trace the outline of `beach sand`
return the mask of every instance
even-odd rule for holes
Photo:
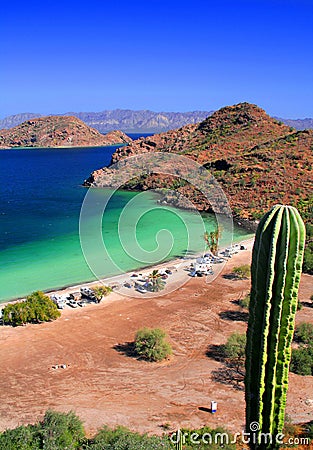
[[[178,284],[182,281],[180,277],[187,277],[187,282],[175,291],[148,298],[144,296],[130,297],[113,292],[99,304],[89,304],[85,308],[67,309],[63,311],[61,318],[53,322],[14,328],[6,326],[0,328],[0,369],[2,400],[0,406],[0,430],[41,420],[46,410],[50,408],[60,411],[74,410],[82,420],[88,433],[93,433],[104,424],[111,426],[124,425],[136,431],[163,434],[162,425],[168,424],[170,431],[179,427],[224,426],[234,433],[243,430],[245,405],[243,390],[239,390],[230,385],[213,381],[212,373],[224,367],[222,363],[207,356],[208,346],[224,344],[232,332],[244,332],[246,328],[246,315],[236,303],[239,298],[247,294],[250,288],[250,280],[235,280],[227,277],[234,266],[251,262],[251,241],[248,250],[241,251],[228,260],[220,275],[211,282],[203,278],[190,278],[181,266],[176,273]],[[136,331],[143,326],[164,328],[173,348],[173,354],[169,361],[154,363],[140,361],[127,355],[128,344],[133,341]],[[287,412],[294,422],[306,422],[313,419],[313,388],[312,377],[303,377],[291,374],[287,406]],[[308,303],[312,292],[312,276],[304,275],[301,282],[300,300]],[[297,313],[297,322],[306,321],[313,322],[313,308],[308,305]],[[218,412],[213,415],[208,410],[211,400],[218,401]],[[55,364],[66,364],[66,369],[52,369]]]

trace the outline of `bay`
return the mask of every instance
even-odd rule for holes
[[[94,170],[109,164],[112,154],[117,147],[105,147],[52,149],[19,149],[1,150],[0,155],[1,160],[0,173],[2,181],[1,190],[1,218],[0,251],[1,264],[0,279],[0,302],[24,296],[35,290],[47,290],[75,284],[96,279],[95,275],[86,262],[79,237],[79,220],[81,207],[87,191],[82,185],[83,180]],[[184,254],[187,248],[192,251],[203,250],[203,230],[197,214],[159,205],[157,195],[152,192],[140,193],[119,191],[114,194],[108,189],[98,189],[95,194],[100,201],[109,196],[110,200],[105,211],[102,221],[102,231],[103,241],[109,257],[100,268],[101,276],[109,276],[151,264],[159,258],[167,260]],[[103,248],[93,247],[92,236],[87,250],[93,260],[99,261],[103,256]],[[205,229],[213,229],[215,225],[215,217],[207,214],[204,218]],[[131,203],[122,235],[121,233],[121,212]],[[243,230],[235,228],[234,240],[246,238],[247,233]],[[87,219],[86,229],[92,229],[98,218],[91,215]],[[150,254],[154,254],[154,259],[145,258]],[[139,258],[138,251],[145,256]],[[226,239],[231,239],[231,232]]]

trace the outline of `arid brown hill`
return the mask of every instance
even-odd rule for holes
[[[105,135],[103,135],[95,129],[88,126],[83,122],[75,117],[69,116],[49,116],[45,117],[31,119],[11,129],[6,129],[0,130],[0,148],[25,147],[64,147],[103,146],[117,144],[128,143],[132,141],[127,135],[120,131],[112,131]]]
[[[270,117],[258,106],[247,103],[241,103],[236,105],[222,108],[199,124],[188,125],[181,128],[143,139],[136,140],[129,145],[118,149],[112,156],[112,163],[132,155],[156,151],[178,153],[196,160],[212,172],[225,191],[236,220],[253,228],[261,215],[273,204],[284,203],[296,205],[305,216],[309,214],[313,161],[312,157],[313,137],[313,130],[297,131]],[[182,193],[191,200],[199,210],[210,210],[210,204],[189,185],[176,179],[151,174],[140,179],[133,180],[125,186],[130,189],[169,188]],[[110,186],[111,167],[97,170],[85,182],[85,186]],[[172,193],[164,198],[179,206],[184,206]]]

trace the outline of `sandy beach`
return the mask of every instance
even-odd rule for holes
[[[154,269],[161,270],[170,269],[172,273],[166,281],[165,287],[162,291],[162,295],[171,293],[181,286],[188,282],[190,278],[189,273],[190,266],[196,261],[196,259],[204,255],[200,253],[187,255],[184,257],[178,258],[153,266],[145,267],[141,269],[134,270],[118,275],[88,282],[86,282],[51,290],[43,290],[48,296],[57,295],[66,295],[73,294],[76,298],[80,298],[80,291],[82,287],[92,288],[96,286],[103,285],[112,287],[114,292],[120,295],[117,296],[112,294],[105,301],[112,301],[121,297],[142,298],[143,294],[138,292],[134,288],[134,283],[137,279],[131,276],[135,274],[141,277],[147,277]],[[223,268],[229,259],[224,257],[224,262],[212,266],[214,274],[205,276],[205,283],[211,283],[222,272]],[[254,238],[250,238],[245,240],[240,241],[240,245],[244,245],[247,250],[251,252],[254,240]],[[9,303],[24,301],[27,297],[20,298],[0,303],[0,309]],[[147,292],[144,297],[154,297],[160,295],[159,293]],[[132,290],[124,286],[125,282],[132,284]],[[219,254],[223,259],[224,248],[219,249]],[[72,308],[68,307],[66,309],[72,310]]]
[[[61,318],[53,322],[14,328],[6,326],[0,327],[0,364],[1,390],[4,394],[0,406],[0,430],[41,420],[48,407],[59,411],[75,411],[82,420],[88,433],[92,433],[104,424],[111,426],[123,425],[137,431],[162,434],[165,426],[174,431],[177,427],[224,426],[233,432],[240,432],[244,425],[244,413],[245,407],[243,390],[214,380],[213,373],[224,367],[222,363],[207,355],[209,346],[223,344],[232,332],[246,332],[246,314],[235,302],[250,290],[250,280],[235,280],[227,277],[234,266],[250,263],[252,240],[246,250],[240,251],[227,261],[219,275],[211,282],[203,278],[190,278],[182,264],[172,276],[173,285],[186,279],[186,283],[171,292],[162,291],[162,295],[146,297],[142,295],[130,297],[116,291],[111,294],[99,304],[92,303],[83,308],[63,309]],[[137,330],[143,326],[164,328],[173,349],[173,354],[169,361],[158,363],[148,363],[129,356],[127,349]],[[302,377],[290,373],[290,386],[286,411],[295,423],[313,421],[313,392],[312,377]],[[297,322],[308,321],[313,323],[313,308],[309,306],[312,286],[312,276],[302,275],[300,299],[305,305],[297,314]],[[218,401],[218,411],[214,416],[208,410],[211,400]],[[76,292],[80,286],[75,286],[65,291]],[[64,369],[52,369],[56,365],[67,365]],[[109,285],[117,280],[105,280]]]

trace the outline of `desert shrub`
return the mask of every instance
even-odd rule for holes
[[[27,296],[26,301],[6,305],[3,309],[3,323],[16,326],[25,324],[31,322],[35,322],[36,323],[50,321],[60,317],[60,313],[57,308],[57,307],[49,297],[40,291],[37,291]]]
[[[250,299],[250,293],[248,294],[243,298],[241,300],[240,298],[238,302],[240,307],[247,309],[249,309]]]
[[[237,363],[244,364],[245,353],[246,339],[246,334],[234,333],[229,336],[229,337],[226,343],[223,347],[223,351],[224,357],[234,363],[239,364]]]
[[[232,272],[237,278],[242,279],[247,278],[250,276],[251,272],[250,265],[248,264],[243,264],[245,265],[238,266],[233,268]]]
[[[296,374],[305,376],[309,375],[313,375],[313,344],[306,346],[302,345],[298,348],[292,350],[292,354],[290,367],[290,371]]]
[[[175,441],[176,436],[171,440],[170,435],[162,436],[150,436],[133,432],[126,428],[119,426],[113,430],[105,426],[92,438],[86,438],[80,419],[73,412],[65,413],[61,413],[49,410],[46,413],[43,420],[35,425],[20,426],[12,430],[7,430],[0,434],[0,450],[100,450],[169,450],[176,448]],[[192,430],[186,429],[182,430],[185,436],[184,450],[198,449],[203,450],[208,448],[213,449],[235,450],[235,444],[230,443],[233,439],[231,435],[225,429],[221,428],[212,429],[207,426],[196,430]],[[198,437],[194,443],[196,434]]]
[[[297,326],[295,332],[294,336],[294,340],[300,343],[299,348],[292,350],[292,355],[290,367],[290,370],[295,373],[301,375],[313,375],[313,324],[304,322]]]
[[[1,450],[37,450],[41,449],[41,438],[38,425],[28,425],[26,426],[20,426],[16,428],[11,430],[7,430],[0,434],[0,446]]]
[[[88,445],[84,446],[84,449],[93,450],[149,450],[170,450],[171,446],[168,438],[164,437],[141,435],[139,433],[133,432],[124,427],[120,426],[113,430],[105,426],[97,434],[93,439],[88,442]]]
[[[45,414],[43,421],[41,423],[41,431],[42,439],[44,444],[43,448],[46,450],[64,450],[62,449],[73,450],[79,448],[81,440],[84,438],[84,429],[81,421],[73,412],[65,413],[61,413],[49,410]]]
[[[160,361],[168,357],[172,352],[171,347],[169,343],[165,341],[166,333],[162,329],[156,328],[154,329],[144,328],[137,331],[135,338],[135,351],[137,355],[149,361]]]
[[[7,430],[0,435],[0,450],[74,450],[79,448],[84,438],[84,432],[81,420],[72,412],[66,413],[61,413],[53,411],[47,411],[42,422],[35,425],[20,426],[12,430]]]
[[[313,344],[313,324],[307,322],[303,322],[298,325],[295,330],[294,336],[294,340],[304,344]]]

